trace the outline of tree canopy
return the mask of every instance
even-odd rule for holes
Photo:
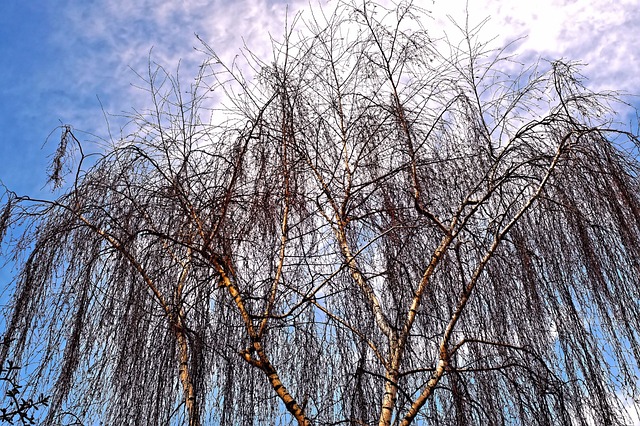
[[[461,42],[431,38],[420,9],[404,1],[390,10],[367,2],[341,4],[334,14],[293,20],[268,61],[245,53],[250,68],[221,63],[213,48],[202,42],[207,59],[188,86],[161,67],[150,64],[146,85],[152,108],[132,113],[123,132],[90,154],[72,126],[65,126],[50,172],[55,195],[45,201],[4,191],[0,221],[3,255],[19,265],[8,310],[0,361],[31,366],[22,373],[33,391],[51,395],[44,424],[190,424],[261,424],[446,425],[498,424],[569,425],[629,423],[626,400],[638,400],[640,347],[640,185],[637,135],[620,125],[616,110],[623,105],[615,93],[590,92],[576,62],[548,61],[526,64],[481,40],[480,28],[461,27]]]

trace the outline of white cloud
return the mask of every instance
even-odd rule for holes
[[[640,65],[640,57],[635,46],[635,41],[640,32],[640,10],[634,0],[624,0],[615,2],[604,0],[581,1],[571,0],[539,0],[535,2],[508,2],[497,0],[469,2],[470,23],[477,24],[487,16],[491,17],[484,29],[486,37],[498,36],[498,42],[503,43],[521,37],[527,36],[519,45],[518,52],[528,58],[542,57],[550,60],[562,58],[586,63],[585,73],[590,79],[590,86],[596,90],[619,90],[638,93],[640,86],[640,75],[637,71]],[[446,24],[444,17],[448,14],[459,22],[464,22],[466,1],[462,0],[435,2],[433,10],[437,23]]]
[[[57,36],[58,42],[67,46],[70,61],[74,61],[71,90],[96,94],[106,100],[106,109],[111,112],[118,112],[143,103],[143,94],[129,86],[137,80],[129,67],[144,74],[148,64],[149,52],[153,48],[151,59],[173,71],[180,59],[183,79],[195,76],[197,67],[204,58],[203,54],[194,50],[198,45],[196,33],[215,49],[225,61],[231,61],[245,42],[250,49],[266,60],[270,59],[270,35],[278,39],[282,35],[287,9],[290,18],[298,11],[310,7],[305,0],[286,1],[282,0],[184,0],[180,1],[144,0],[134,2],[119,0],[80,3],[68,0],[59,11],[64,21]],[[640,59],[635,48],[635,37],[640,34],[640,8],[634,7],[634,0],[581,2],[568,0],[539,0],[535,2],[507,2],[499,0],[472,1],[460,0],[422,1],[416,3],[433,12],[424,25],[437,37],[446,32],[454,37],[456,32],[448,18],[449,14],[459,23],[465,23],[467,8],[471,27],[491,15],[482,32],[487,39],[497,36],[496,47],[520,37],[527,36],[516,48],[524,60],[531,61],[540,56],[550,59],[562,58],[581,61],[589,65],[584,70],[593,89],[618,89],[629,92],[640,92]],[[85,128],[90,115],[100,118],[97,102],[95,110],[73,111],[73,105],[68,105],[70,118],[79,128]],[[95,126],[103,125],[95,120]],[[303,16],[310,17],[308,10]]]
[[[640,426],[640,401],[634,401],[634,399],[622,393],[618,393],[618,397],[622,402],[631,422],[630,425],[635,426]]]
[[[174,71],[180,61],[181,75],[186,81],[196,76],[198,66],[206,57],[194,49],[200,47],[195,33],[213,47],[223,60],[230,62],[245,44],[259,55],[267,55],[270,50],[269,33],[277,37],[281,34],[287,11],[291,16],[301,8],[302,1],[293,2],[288,8],[285,2],[263,0],[225,1],[221,0],[207,1],[189,0],[179,1],[145,0],[134,2],[126,0],[110,0],[98,2],[67,2],[59,11],[63,22],[54,36],[57,43],[63,46],[68,53],[65,60],[73,62],[71,75],[66,76],[69,91],[97,95],[104,101],[106,110],[114,114],[135,107],[142,107],[147,101],[144,93],[131,86],[140,83],[132,69],[144,76],[150,60],[166,67],[169,72]],[[94,110],[74,110],[71,104],[61,113],[63,120],[73,122],[77,127],[94,131],[103,125],[97,100]]]

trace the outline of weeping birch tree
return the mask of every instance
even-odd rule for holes
[[[482,41],[479,28],[460,27],[461,43],[431,38],[424,12],[404,2],[391,9],[358,2],[340,5],[332,16],[320,13],[293,21],[267,61],[245,54],[250,67],[226,66],[203,40],[201,49],[208,56],[197,77],[187,86],[161,67],[151,66],[145,81],[152,108],[132,113],[122,134],[91,154],[73,127],[64,125],[50,172],[54,191],[50,199],[35,199],[4,190],[0,223],[3,255],[20,266],[11,290],[0,360],[28,367],[14,371],[32,392],[51,396],[42,424],[201,425],[271,424],[432,425],[526,424],[537,425],[629,424],[629,401],[638,401],[640,346],[640,167],[637,136],[617,123],[617,94],[590,92],[577,64],[556,60],[518,66],[516,59]]]

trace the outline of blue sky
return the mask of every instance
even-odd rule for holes
[[[131,86],[140,82],[133,70],[145,74],[151,50],[151,59],[173,71],[181,60],[181,74],[187,81],[195,74],[197,65],[204,59],[204,55],[193,50],[198,44],[196,33],[220,50],[224,57],[231,59],[242,45],[242,37],[257,40],[257,49],[268,48],[264,31],[280,31],[287,4],[276,1],[227,2],[223,1],[163,1],[149,0],[132,2],[117,0],[103,1],[41,0],[29,1],[7,0],[0,3],[0,126],[4,130],[0,138],[0,180],[8,187],[21,194],[32,194],[41,190],[46,181],[47,157],[55,150],[59,132],[55,132],[48,143],[43,147],[48,135],[61,123],[73,125],[77,129],[101,136],[106,136],[106,126],[100,103],[110,115],[143,107],[147,101],[143,93]]]
[[[42,147],[49,133],[61,123],[73,125],[77,129],[104,136],[106,128],[98,97],[108,113],[114,114],[145,106],[145,95],[131,86],[139,81],[132,69],[144,73],[153,47],[152,59],[172,70],[182,59],[181,74],[187,80],[195,74],[195,67],[205,57],[192,48],[198,44],[194,34],[199,34],[225,58],[232,59],[244,42],[264,57],[269,53],[269,33],[277,37],[281,33],[286,12],[287,0],[140,0],[132,2],[127,0],[3,0],[0,8],[0,181],[21,194],[38,192],[45,184],[47,157],[54,149],[59,133],[53,134],[50,143]],[[635,44],[640,35],[640,4],[637,0],[581,1],[540,0],[533,2],[486,0],[469,4],[470,22],[478,22],[491,14],[491,19],[484,29],[487,38],[497,37],[496,45],[526,35],[527,39],[518,45],[518,51],[529,59],[537,57],[576,59],[589,64],[585,71],[594,89],[617,89],[640,94],[640,54]],[[432,22],[427,25],[437,37],[445,32],[453,34],[448,14],[463,23],[466,2],[462,0],[416,1],[432,13]],[[289,1],[289,13],[309,8],[307,1]]]

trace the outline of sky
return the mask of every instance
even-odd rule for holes
[[[0,182],[21,195],[47,195],[46,183],[48,159],[55,150],[60,133],[56,128],[62,124],[70,124],[88,139],[106,136],[105,115],[144,108],[149,99],[135,86],[140,80],[136,73],[145,74],[150,59],[173,71],[181,61],[180,74],[187,83],[194,77],[199,63],[207,58],[195,48],[200,47],[196,34],[216,50],[223,59],[230,61],[245,44],[260,57],[269,59],[270,37],[280,38],[286,17],[301,11],[303,19],[310,17],[309,6],[317,7],[317,0],[81,0],[1,0],[0,6]],[[415,0],[416,4],[431,12],[424,25],[435,37],[447,35],[454,38],[459,35],[448,17],[463,25],[468,15],[470,27],[489,18],[481,33],[498,47],[525,36],[514,47],[523,62],[534,62],[536,58],[576,60],[586,64],[583,73],[589,78],[588,85],[592,90],[619,90],[629,94],[640,93],[640,50],[636,47],[640,36],[640,0],[543,0],[531,1],[469,0]],[[628,96],[627,101],[640,105],[637,98]],[[322,1],[328,10],[333,4]]]
[[[200,47],[196,33],[227,60],[231,60],[245,44],[261,57],[269,59],[270,37],[280,38],[286,17],[301,11],[303,19],[308,18],[310,5],[317,7],[317,0],[239,0],[83,0],[2,0],[0,8],[0,182],[20,194],[46,193],[46,168],[61,133],[55,128],[63,123],[99,137],[106,136],[105,114],[116,114],[145,106],[148,100],[142,92],[134,87],[140,80],[136,73],[145,74],[150,59],[173,71],[181,60],[180,73],[185,82],[194,77],[199,63],[207,58],[193,47]],[[467,10],[470,26],[489,18],[483,29],[486,40],[493,39],[497,47],[519,38],[527,37],[516,44],[516,50],[524,62],[533,62],[536,58],[577,60],[589,65],[584,70],[592,90],[615,89],[630,93],[640,93],[640,54],[635,44],[640,34],[640,2],[633,0],[604,1],[538,0],[534,2],[488,0],[467,2],[463,0],[415,0],[416,4],[431,12],[425,25],[434,36],[448,35],[454,38],[459,35],[450,22],[449,17],[464,25]],[[324,7],[330,9],[332,3],[323,0]]]

